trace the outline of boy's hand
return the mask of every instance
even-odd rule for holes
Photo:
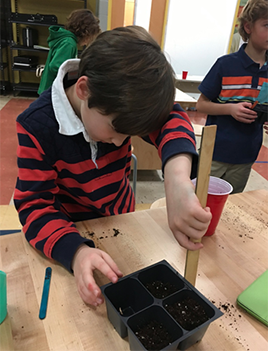
[[[181,186],[174,190],[172,197],[167,197],[167,208],[169,225],[176,239],[182,247],[191,250],[201,249],[204,246],[200,243],[195,243],[189,239],[200,239],[205,233],[212,217],[211,213],[209,208],[203,209],[194,191],[194,188],[190,180],[190,184],[185,183]]]
[[[93,274],[95,268],[105,275],[108,279],[114,283],[123,275],[115,263],[109,255],[103,251],[95,248],[92,248],[84,244],[79,247],[74,256],[72,266],[78,291],[82,299],[85,303],[90,305],[97,306],[103,303],[103,299],[100,288],[99,288],[94,279]]]
[[[268,122],[265,122],[263,126],[265,130],[265,133],[268,134]]]
[[[251,103],[245,102],[240,102],[242,103],[233,104],[229,104],[230,108],[230,113],[234,119],[235,118],[238,121],[244,123],[250,124],[250,123],[254,122],[257,117],[257,112],[256,112],[251,109],[252,105]]]
[[[191,250],[196,250],[203,247],[202,243],[194,243],[189,239],[200,239],[205,233],[209,225],[212,216],[209,208],[203,209],[195,193],[193,184],[191,181],[189,176],[191,168],[191,155],[182,154],[172,158],[166,163],[165,170],[165,185],[168,220],[170,228],[179,244],[185,248]]]

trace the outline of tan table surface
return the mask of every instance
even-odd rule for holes
[[[1,230],[16,229],[21,229],[22,227],[19,220],[17,211],[16,210],[14,205],[1,205],[0,208],[0,228]]]
[[[193,98],[193,97],[177,88],[175,90],[175,102],[179,102],[180,103],[185,102],[189,102],[196,103],[196,99]]]
[[[186,110],[189,108],[195,107],[197,101],[191,96],[181,90],[177,88],[175,90],[175,99],[174,101],[179,103],[184,110]]]
[[[129,350],[127,338],[122,340],[107,319],[105,304],[97,308],[92,308],[85,305],[77,294],[74,277],[59,265],[45,258],[30,246],[24,238],[22,233],[0,236],[1,249],[0,268],[7,273],[8,300],[8,316],[0,326],[0,350],[36,351],[49,350],[96,351]],[[268,328],[236,306],[236,299],[239,294],[268,268],[268,190],[257,190],[229,196],[222,217],[215,234],[211,237],[203,238],[204,247],[201,251],[196,286],[204,295],[218,307],[227,306],[224,315],[212,323],[200,343],[193,345],[190,350],[216,351],[227,350],[263,351],[268,349]],[[107,251],[115,260],[125,275],[165,259],[183,275],[184,270],[186,250],[179,247],[168,227],[165,207],[122,215],[82,222],[77,225],[82,235],[88,236],[92,235],[97,247]],[[52,276],[48,306],[47,317],[40,321],[38,317],[46,266],[52,266]],[[109,281],[100,274],[95,274],[99,286]],[[114,236],[114,229],[119,231],[118,235]]]

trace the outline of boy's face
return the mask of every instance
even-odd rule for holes
[[[93,108],[89,109],[85,100],[81,107],[81,118],[87,132],[89,136],[93,141],[107,143],[112,143],[116,145],[116,146],[120,146],[128,136],[120,133],[116,132],[112,124],[113,116],[102,115],[97,109]]]
[[[257,50],[263,51],[264,50],[268,50],[268,19],[259,19],[253,23],[250,27],[251,28],[248,27],[249,40]]]

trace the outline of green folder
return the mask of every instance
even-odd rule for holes
[[[249,313],[259,320],[267,326],[268,326],[268,269],[250,285],[238,296],[237,301],[238,305],[245,309]]]
[[[7,285],[6,278],[6,273],[2,271],[0,271],[0,324],[5,320],[7,313],[7,288],[6,283]]]

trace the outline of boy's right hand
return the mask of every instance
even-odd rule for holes
[[[233,104],[229,104],[230,108],[230,113],[234,119],[235,117],[235,119],[240,122],[249,124],[255,121],[257,117],[257,112],[256,112],[251,109],[252,105],[251,103],[245,102],[240,102],[242,103]]]
[[[123,276],[122,272],[118,268],[116,264],[108,254],[98,249],[89,247],[83,243],[77,250],[74,256],[72,266],[78,291],[82,299],[85,303],[90,305],[97,306],[104,302],[99,286],[97,285],[93,276],[93,273],[95,269],[99,270],[102,273],[111,281],[114,283],[117,282],[118,278]]]

